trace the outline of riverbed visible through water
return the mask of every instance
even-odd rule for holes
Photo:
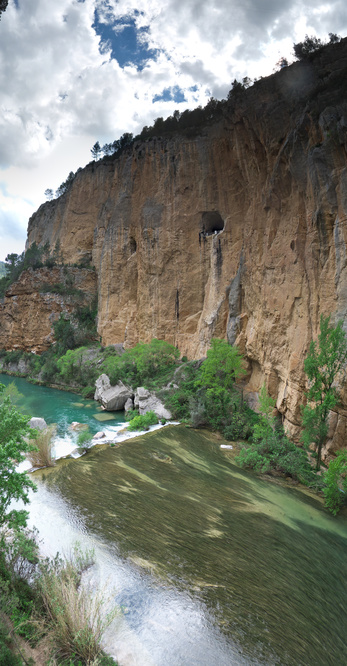
[[[34,474],[39,490],[31,497],[30,524],[36,525],[43,540],[43,552],[52,555],[57,551],[67,552],[77,539],[85,547],[95,547],[96,565],[90,575],[95,583],[107,585],[107,592],[123,611],[105,637],[105,648],[124,666],[227,666],[251,664],[273,664],[293,666],[334,666],[346,664],[347,520],[344,514],[334,518],[327,513],[318,498],[258,478],[241,470],[233,464],[228,451],[220,448],[221,441],[214,434],[178,426],[166,426],[161,429],[124,442],[118,447],[96,447],[80,458],[61,460],[51,472],[41,471]],[[27,385],[29,393],[40,395],[42,389],[50,402],[50,389]],[[33,415],[47,417],[41,398]],[[78,421],[84,420],[72,410],[68,418]],[[72,395],[59,392],[62,403]],[[85,414],[92,408],[78,407]],[[75,403],[83,400],[72,396]]]

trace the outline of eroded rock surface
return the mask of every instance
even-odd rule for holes
[[[135,392],[134,403],[135,408],[139,410],[139,414],[142,415],[149,411],[153,411],[159,419],[163,419],[170,420],[172,417],[171,412],[166,408],[159,398],[157,398],[155,394],[146,389],[142,387],[138,387]]]
[[[53,325],[59,318],[62,313],[68,317],[74,314],[77,305],[88,305],[97,294],[97,282],[96,273],[92,270],[69,267],[56,267],[52,268],[30,269],[23,272],[17,282],[11,285],[5,295],[4,301],[0,306],[0,348],[11,350],[19,349],[41,353],[49,348],[54,341],[54,334]],[[51,288],[56,284],[63,286],[69,277],[69,283],[76,291],[71,294],[66,286],[66,293],[58,293],[42,290]],[[80,293],[82,298],[76,298],[77,289]]]

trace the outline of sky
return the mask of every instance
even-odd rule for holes
[[[0,24],[0,261],[10,252],[23,252],[29,218],[46,199],[44,193],[48,187],[55,191],[70,173],[92,161],[91,148],[97,140],[103,145],[118,138],[125,132],[137,133],[160,116],[165,118],[176,109],[183,110],[205,104],[211,96],[221,100],[226,97],[233,80],[248,76],[253,79],[271,74],[282,56],[293,62],[293,44],[303,40],[308,33],[327,41],[329,32],[347,36],[347,4],[345,0],[322,1],[318,0],[169,0],[63,0],[54,3],[43,0],[10,0]]]

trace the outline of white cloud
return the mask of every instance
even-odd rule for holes
[[[97,139],[101,142],[111,141],[126,131],[136,132],[159,116],[166,116],[176,108],[182,109],[205,103],[210,95],[217,97],[226,96],[233,79],[248,75],[254,77],[271,73],[280,56],[290,57],[293,42],[303,39],[306,31],[325,38],[328,32],[347,33],[347,14],[344,0],[336,0],[328,4],[313,0],[291,0],[285,4],[274,0],[169,0],[142,0],[140,6],[136,0],[60,0],[56,3],[39,0],[23,0],[16,9],[15,2],[11,0],[0,22],[0,167],[10,193],[0,217],[0,223],[9,228],[8,220],[18,216],[20,230],[25,211],[42,203],[45,187],[56,188],[66,177],[69,171],[85,164],[91,157],[89,149]],[[109,22],[111,17],[143,29],[138,38],[156,52],[156,56],[148,61],[141,71],[131,64],[123,68],[111,57],[107,46],[100,47],[100,38],[93,29],[94,13],[98,7],[99,19]],[[160,95],[164,89],[176,87],[184,90],[187,101],[180,104],[160,100],[153,104],[153,98]],[[21,209],[19,199],[25,200]]]

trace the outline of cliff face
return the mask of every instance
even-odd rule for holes
[[[29,221],[28,244],[60,241],[65,260],[71,263],[91,253],[98,276],[99,310],[99,331],[104,344],[123,342],[128,346],[157,337],[172,342],[191,358],[204,356],[212,336],[225,337],[239,345],[249,361],[249,391],[257,391],[264,380],[293,434],[298,432],[300,403],[305,385],[303,362],[311,338],[317,336],[320,314],[332,314],[333,320],[343,319],[347,323],[347,93],[346,89],[347,39],[328,47],[311,61],[295,64],[258,83],[226,106],[223,119],[208,125],[198,137],[158,139],[136,144],[117,160],[95,162],[78,173],[69,191],[58,200],[44,204]],[[335,422],[335,441],[343,441],[346,421],[342,409]],[[347,389],[344,396],[347,416]]]
[[[8,350],[22,349],[28,352],[43,353],[54,341],[53,323],[59,319],[60,314],[71,315],[76,307],[76,295],[60,294],[41,290],[57,284],[63,285],[68,276],[70,285],[84,293],[83,303],[80,299],[78,305],[89,303],[96,294],[97,288],[96,275],[94,271],[86,269],[55,267],[51,269],[43,268],[36,270],[29,269],[23,272],[17,282],[13,284],[7,292],[3,304],[0,304],[0,348]]]

